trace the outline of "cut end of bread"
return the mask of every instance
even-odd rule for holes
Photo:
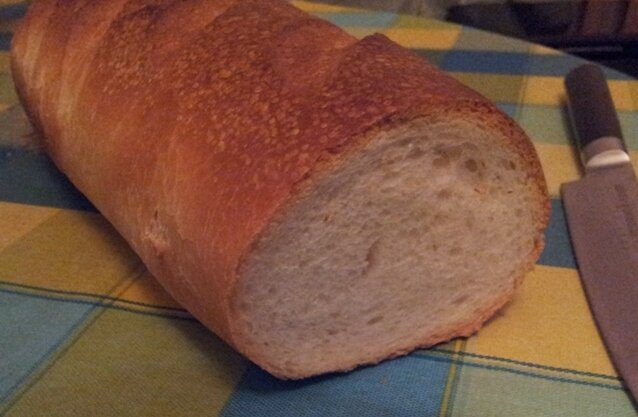
[[[529,174],[519,153],[503,145],[499,130],[461,121],[417,121],[379,134],[345,162],[317,180],[278,220],[269,226],[242,267],[234,304],[242,346],[260,365],[279,377],[295,378],[348,369],[475,332],[483,322],[508,301],[522,275],[530,268],[539,252],[539,211],[541,197],[529,182]]]

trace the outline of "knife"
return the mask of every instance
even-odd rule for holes
[[[565,79],[569,109],[583,161],[584,175],[580,180],[562,185],[561,192],[569,229],[583,286],[597,326],[613,363],[633,397],[638,402],[638,183],[622,136],[621,129],[604,75],[600,67],[593,64],[584,64],[571,71]]]

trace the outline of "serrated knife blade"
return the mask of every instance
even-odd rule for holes
[[[585,174],[581,179],[562,185],[561,190],[570,235],[584,289],[596,323],[612,361],[634,399],[638,402],[638,182],[623,140],[621,130],[610,93],[602,70],[594,64],[585,64],[571,71],[565,79],[569,109],[578,144],[581,151]]]

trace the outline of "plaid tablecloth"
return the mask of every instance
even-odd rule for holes
[[[302,2],[296,5],[339,25],[358,37],[379,31],[430,60],[491,99],[521,124],[535,142],[549,184],[553,211],[547,235],[547,247],[533,272],[528,276],[513,302],[477,335],[346,374],[325,376],[297,382],[281,382],[241,357],[202,326],[164,293],[123,240],[32,143],[29,126],[17,102],[9,73],[8,52],[12,31],[27,7],[21,1],[2,0],[0,10],[0,416],[473,416],[637,416],[638,412],[611,365],[591,317],[575,267],[559,195],[559,184],[579,176],[563,101],[562,76],[581,61],[540,46],[432,20]],[[613,95],[634,161],[638,161],[638,81],[607,69]]]

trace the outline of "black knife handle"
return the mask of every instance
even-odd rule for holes
[[[621,129],[609,89],[603,72],[600,67],[594,64],[583,64],[570,72],[565,79],[565,83],[571,117],[581,149],[597,139],[608,137],[618,138],[618,149],[627,150],[623,139]]]

